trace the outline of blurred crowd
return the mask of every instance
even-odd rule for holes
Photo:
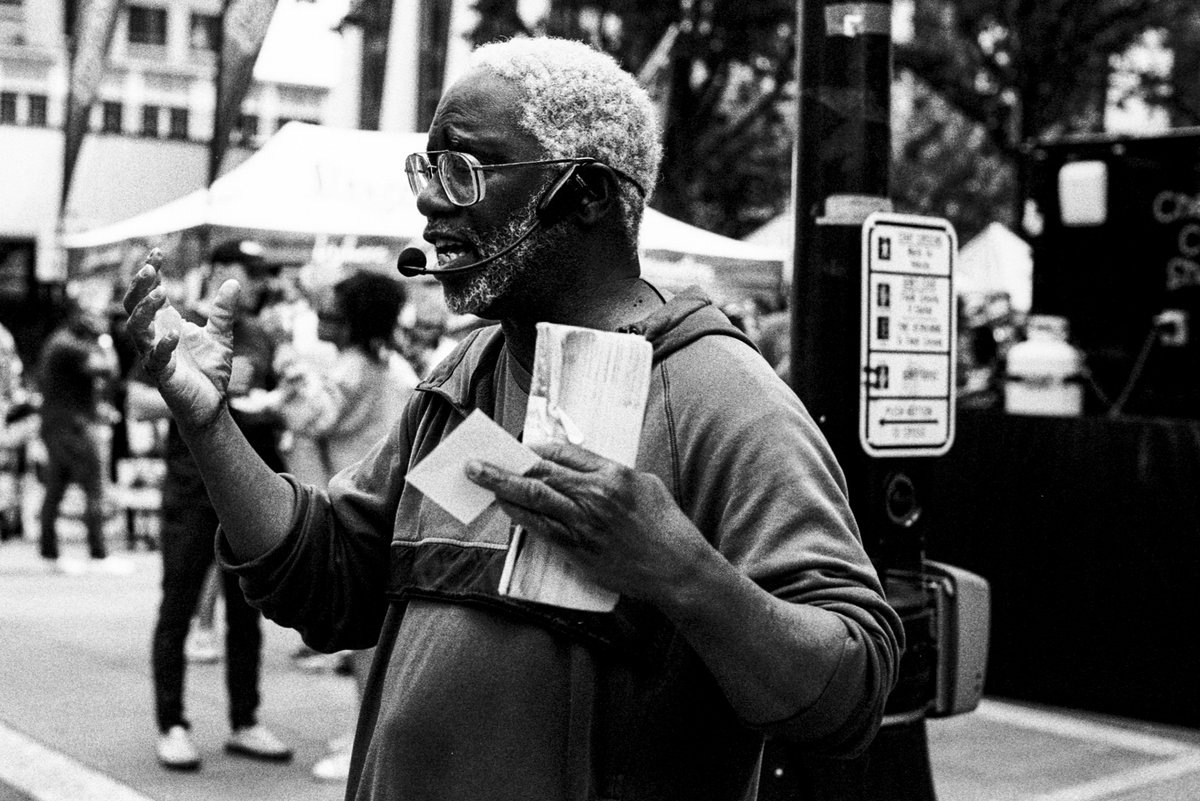
[[[98,531],[120,511],[122,487],[151,485],[157,476],[153,461],[163,456],[168,422],[131,402],[130,386],[138,383],[132,346],[124,339],[124,312],[117,297],[97,302],[83,294],[68,297],[60,322],[30,365],[23,362],[10,331],[0,325],[0,541],[36,534],[48,571],[75,572],[91,567],[117,569]],[[316,282],[302,269],[285,268],[252,258],[253,286],[243,289],[252,315],[270,341],[271,380],[239,401],[246,408],[256,406],[276,423],[278,443],[287,467],[316,482],[314,449],[326,448],[325,434],[333,425],[329,388],[340,336],[364,320],[364,308],[351,309],[347,319],[340,319],[334,305],[334,283],[351,276],[375,295],[390,288],[400,300],[389,336],[376,338],[375,348],[404,373],[412,386],[479,321],[450,317],[435,286],[414,286],[366,268]],[[81,517],[88,528],[88,554],[94,564],[60,555],[56,533],[59,513],[70,518]],[[199,280],[190,275],[169,285],[175,305],[203,313],[215,275],[208,264]],[[22,492],[33,482],[43,490],[38,532],[26,532]]]

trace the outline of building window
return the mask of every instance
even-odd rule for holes
[[[180,140],[185,140],[189,138],[188,129],[189,116],[188,109],[179,107],[173,107],[169,109],[169,119],[168,138]]]
[[[220,39],[220,16],[193,12],[191,16],[190,43],[191,49],[195,51],[205,51],[216,52]]]
[[[121,103],[116,101],[104,101],[102,105],[102,123],[101,132],[117,134],[121,133],[123,129],[123,107]]]
[[[128,41],[133,44],[164,46],[167,40],[167,9],[133,5],[129,5],[128,10]]]
[[[17,123],[17,95],[13,92],[0,92],[0,124],[5,124],[12,125]]]
[[[240,114],[234,134],[235,141],[244,146],[252,146],[257,138],[259,129],[259,119],[257,115],[247,114]]]
[[[29,94],[28,99],[29,103],[27,124],[31,126],[40,127],[45,127],[48,123],[48,99],[46,95],[38,94]]]
[[[157,138],[159,135],[159,115],[160,108],[156,105],[146,105],[142,107],[141,120],[141,127],[140,132],[143,137]]]

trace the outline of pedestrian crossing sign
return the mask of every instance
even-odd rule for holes
[[[956,314],[953,275],[958,242],[952,225],[945,219],[876,211],[867,218],[862,227],[862,293],[859,440],[866,454],[876,457],[942,456],[950,450],[954,436]]]

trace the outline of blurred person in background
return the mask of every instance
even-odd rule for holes
[[[107,571],[124,574],[132,569],[132,562],[108,557],[104,535],[106,478],[112,426],[118,414],[105,399],[109,384],[119,371],[104,315],[71,301],[65,322],[51,335],[40,352],[36,380],[41,397],[41,438],[47,455],[43,473],[44,495],[41,509],[39,550],[49,569],[55,572],[78,573],[86,569],[84,564],[60,558],[57,526],[62,500],[69,485],[74,483],[83,491],[83,515],[88,551],[93,563]]]
[[[401,311],[395,336],[398,349],[405,357],[419,376],[426,377],[457,345],[459,340],[449,335],[450,314],[438,291],[437,295],[426,292],[414,292]]]
[[[304,466],[302,480],[324,486],[335,473],[355,462],[390,431],[419,379],[412,366],[392,346],[392,335],[405,298],[405,288],[395,279],[372,272],[355,272],[322,294],[317,311],[319,339],[334,345],[338,353],[329,371],[318,371],[299,364],[285,369],[281,407],[288,428],[297,436],[309,437],[315,443],[319,464]]]
[[[24,446],[37,437],[39,425],[37,411],[40,401],[24,387],[24,366],[16,347],[15,339],[7,328],[0,323],[0,483],[0,541],[24,537],[23,506],[23,472],[25,464]]]
[[[166,471],[162,488],[161,552],[163,561],[162,596],[153,637],[152,662],[158,737],[155,754],[163,768],[193,771],[201,766],[201,756],[192,739],[184,709],[185,643],[209,569],[214,563],[213,536],[219,524],[198,469],[172,419],[165,448]],[[262,245],[251,240],[232,240],[219,245],[212,251],[204,298],[195,309],[181,309],[183,318],[197,320],[212,312],[212,296],[225,280],[236,279],[245,289],[233,316],[231,366],[228,386],[230,414],[255,453],[275,472],[285,469],[276,443],[281,430],[274,376],[275,342],[255,319],[274,268],[267,263]],[[224,746],[229,753],[266,761],[289,761],[293,750],[257,720],[262,645],[261,614],[246,603],[235,575],[220,572],[225,612],[225,663],[231,732]],[[131,381],[127,389],[128,403],[140,419],[170,416],[159,393],[145,382],[139,370],[138,381]]]
[[[299,470],[290,470],[301,480],[324,488],[333,475],[358,461],[392,431],[419,380],[411,365],[392,348],[393,332],[407,296],[404,287],[395,279],[372,272],[357,272],[335,283],[330,290],[320,293],[317,310],[319,339],[337,347],[335,362],[327,373],[299,368],[284,379],[283,416],[298,440],[310,440],[315,460]],[[330,741],[330,754],[313,765],[313,777],[322,781],[345,781],[349,772],[352,738],[348,735]],[[374,650],[348,651],[345,656],[360,699]]]

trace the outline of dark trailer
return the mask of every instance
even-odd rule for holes
[[[1026,216],[1034,257],[1033,312],[1062,315],[1069,321],[1072,341],[1084,352],[1092,383],[1087,394],[1088,411],[1099,414],[1113,409],[1137,415],[1200,418],[1200,351],[1196,339],[1200,316],[1200,128],[1189,128],[1149,137],[1122,135],[1081,136],[1037,143],[1029,151],[1030,212]]]

